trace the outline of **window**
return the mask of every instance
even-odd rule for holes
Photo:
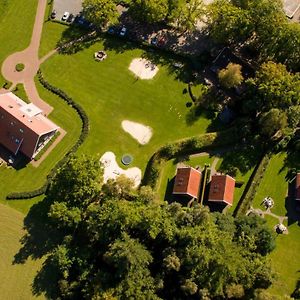
[[[10,123],[11,126],[14,126],[15,124],[14,120],[13,122],[12,120]]]
[[[24,130],[21,128],[18,130],[22,133],[24,133]]]
[[[16,144],[19,144],[20,142],[20,141],[17,137],[15,140]]]

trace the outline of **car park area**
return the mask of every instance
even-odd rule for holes
[[[67,21],[69,17],[71,14],[75,17],[82,9],[82,0],[54,0],[53,7],[53,11],[57,12],[56,13],[54,19],[62,21],[63,16],[64,16],[65,13],[69,13],[69,15],[63,21]],[[69,22],[72,22],[71,18],[70,17]]]

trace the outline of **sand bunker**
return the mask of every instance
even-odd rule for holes
[[[133,59],[129,67],[130,72],[131,71],[137,76],[142,79],[151,79],[155,76],[159,69],[156,65],[152,63],[148,60],[141,58],[135,58],[137,59]]]
[[[118,163],[117,163],[115,154],[112,152],[106,152],[100,159],[100,160],[103,164],[104,168],[104,182],[105,182],[109,179],[115,179],[122,174],[126,175],[126,176],[134,181],[134,186],[137,187],[141,182],[141,178],[142,174],[140,169],[136,167],[130,168],[126,170],[123,169],[119,167]]]
[[[122,125],[123,130],[127,132],[128,133],[141,144],[144,145],[148,143],[152,136],[152,128],[148,126],[146,126],[142,124],[126,120],[123,120],[121,125]]]

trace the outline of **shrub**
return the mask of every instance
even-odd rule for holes
[[[23,63],[18,63],[15,68],[17,72],[20,72],[24,70],[25,66]]]

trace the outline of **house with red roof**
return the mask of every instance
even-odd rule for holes
[[[15,155],[21,152],[30,159],[34,158],[37,154],[49,141],[57,131],[60,128],[43,115],[42,111],[32,103],[28,104],[12,93],[11,92],[0,95],[0,144],[3,146]]]
[[[295,200],[300,201],[300,173],[297,173],[295,181]]]
[[[201,172],[191,167],[178,167],[175,179],[175,181],[173,189],[173,194],[176,195],[183,195],[188,196],[194,198],[198,198],[201,181]]]
[[[208,199],[209,200],[207,201],[224,203],[231,206],[233,202],[234,193],[235,185],[235,179],[228,175],[218,174],[214,174],[216,175],[213,175],[211,180],[209,194]]]

